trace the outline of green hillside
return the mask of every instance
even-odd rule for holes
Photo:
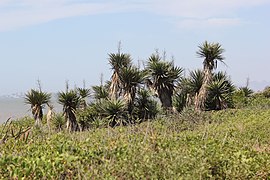
[[[18,178],[35,179],[87,179],[91,178],[98,179],[102,178],[111,179],[203,179],[211,178],[216,179],[270,179],[270,110],[247,109],[237,110],[227,110],[216,112],[196,112],[187,108],[181,115],[173,115],[169,117],[159,117],[159,120],[124,127],[120,126],[115,128],[99,128],[84,132],[68,133],[62,132],[50,134],[45,130],[34,130],[27,141],[11,138],[5,144],[1,144],[0,163],[0,179]]]

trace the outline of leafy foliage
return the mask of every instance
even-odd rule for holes
[[[239,90],[239,91],[243,92],[244,96],[247,97],[249,97],[255,92],[247,86],[244,87],[240,87]]]
[[[82,99],[86,98],[90,96],[90,91],[91,93],[90,89],[84,88],[77,88],[77,90],[79,94]]]
[[[190,75],[188,79],[187,84],[189,90],[187,91],[193,96],[194,96],[199,93],[199,91],[203,83],[203,80],[204,76],[203,71],[199,70],[195,70],[190,72]]]
[[[134,101],[136,94],[140,84],[142,84],[145,78],[145,73],[139,70],[138,68],[130,66],[131,67],[123,68],[119,76],[123,88],[124,94],[124,98],[127,103],[128,107],[128,110],[130,114],[132,113]]]
[[[52,119],[52,124],[53,128],[56,132],[60,132],[60,131],[64,130],[64,126],[66,122],[66,121],[63,115],[61,114],[56,114]]]
[[[63,104],[63,109],[65,113],[68,109],[69,110],[73,112],[76,111],[77,108],[79,103],[80,98],[77,92],[78,91],[72,90],[71,91],[63,92],[59,92],[58,95],[58,101],[62,106]]]
[[[185,109],[183,116],[175,116],[152,122],[146,122],[133,126],[110,128],[105,128],[71,134],[67,133],[47,134],[41,131],[39,135],[34,133],[31,135],[29,143],[25,143],[19,140],[12,139],[1,145],[0,174],[0,179],[21,179],[25,178],[42,179],[142,179],[146,177],[156,179],[262,179],[269,179],[270,175],[269,170],[270,165],[269,160],[270,156],[269,151],[269,118],[270,114],[269,110],[232,110],[213,112],[196,112]],[[203,120],[210,116],[211,124]],[[196,125],[191,121],[196,116]]]
[[[148,90],[142,89],[138,92],[135,102],[135,113],[134,111],[135,118],[137,118],[141,120],[151,119],[155,118],[158,112],[158,106],[156,101],[152,98],[151,94]]]
[[[269,98],[270,98],[270,87],[268,86],[267,88],[266,86],[262,93],[264,97]]]
[[[208,92],[206,102],[206,109],[209,110],[219,110],[233,107],[233,93],[235,90],[235,88],[229,77],[228,77],[226,73],[222,72],[218,72],[213,74],[213,78],[212,82],[208,85],[207,90]],[[198,94],[203,82],[203,72],[199,70],[195,70],[190,72],[190,76],[183,79],[182,79],[178,85],[177,89],[176,94],[174,97],[174,107],[175,107],[177,111],[181,112],[182,111],[184,107],[189,106],[195,101],[196,97]]]
[[[181,92],[180,93],[176,93],[173,97],[173,105],[175,109],[179,112],[181,112],[187,105],[187,100],[188,96],[187,93]]]
[[[92,86],[93,92],[94,90],[93,97],[96,101],[99,101],[103,99],[107,99],[109,97],[109,93],[107,88],[105,86],[101,85],[97,86]]]
[[[210,84],[208,88],[209,92],[207,103],[207,109],[214,110],[218,110],[225,109],[229,107],[233,107],[233,103],[232,96],[234,91],[234,87],[231,81],[227,76],[226,74],[222,72],[218,72],[218,73],[214,75],[213,80]]]
[[[125,102],[122,100],[117,100],[111,99],[113,100],[108,99],[110,100],[104,100],[94,105],[95,107],[96,112],[100,115],[101,118],[106,118],[108,123],[111,127],[113,127],[117,125],[124,124],[128,121],[127,116],[127,112]]]
[[[131,64],[131,56],[129,54],[119,53],[110,53],[109,56],[109,63],[111,66],[112,70],[119,72],[121,69],[121,68],[130,66]]]

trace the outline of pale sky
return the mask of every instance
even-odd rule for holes
[[[144,61],[157,49],[166,51],[168,59],[173,55],[176,65],[184,68],[188,71],[197,68],[201,68],[203,59],[196,57],[197,46],[205,41],[221,43],[225,51],[224,55],[227,66],[220,64],[218,69],[227,71],[236,85],[244,85],[248,77],[253,88],[260,88],[270,84],[270,0],[132,0],[126,1],[120,0],[0,0],[0,60],[1,64],[0,77],[0,95],[23,92],[36,87],[37,78],[41,81],[43,89],[50,92],[56,92],[65,88],[65,83],[68,79],[70,86],[82,86],[84,79],[88,87],[99,84],[101,72],[105,80],[109,79],[111,72],[108,62],[108,53],[117,52],[117,42],[122,41],[122,52],[131,54],[135,64]]]

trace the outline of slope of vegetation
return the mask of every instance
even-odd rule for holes
[[[229,76],[224,72],[215,71],[219,62],[224,62],[223,54],[224,50],[219,43],[209,43],[205,41],[199,48],[198,55],[203,59],[203,69],[193,70],[187,76],[183,74],[184,69],[175,65],[173,59],[169,61],[157,52],[151,55],[142,68],[133,64],[130,54],[121,53],[119,48],[118,53],[111,53],[108,58],[112,73],[111,79],[96,86],[70,89],[67,82],[65,91],[58,92],[58,101],[63,107],[63,113],[55,114],[51,101],[51,94],[41,90],[40,81],[38,89],[31,89],[25,96],[25,103],[29,105],[34,119],[27,118],[14,121],[10,120],[0,127],[0,179],[7,179],[270,179],[270,92],[269,87],[259,93],[255,93],[247,86],[238,88],[234,86]],[[43,115],[44,106],[49,106],[47,116]],[[93,99],[88,102],[89,96]]]
[[[181,116],[161,118],[152,122],[145,122],[133,126],[110,128],[98,128],[88,131],[72,134],[63,132],[48,134],[46,130],[35,130],[26,141],[20,139],[10,138],[6,143],[1,145],[0,164],[0,178],[39,178],[52,179],[67,178],[72,179],[76,178],[83,179],[95,178],[128,179],[147,179],[151,178],[158,179],[182,179],[216,178],[221,179],[225,178],[232,179],[266,179],[270,177],[270,138],[269,134],[270,124],[270,110],[227,110],[216,112],[203,112],[199,113],[186,108]]]

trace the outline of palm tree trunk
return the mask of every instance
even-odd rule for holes
[[[32,106],[32,110],[33,116],[35,120],[35,125],[36,127],[40,127],[42,123],[41,124],[43,115],[42,108],[43,107],[36,105],[33,107]]]
[[[169,94],[168,92],[161,92],[163,93],[159,93],[159,98],[161,102],[163,108],[167,110],[171,110],[172,108],[172,98]]]
[[[41,120],[38,116],[35,120],[35,125],[36,127],[40,127],[41,125]]]
[[[112,74],[110,89],[109,87],[109,96],[110,98],[115,100],[116,99],[118,98],[119,82],[119,77],[118,73],[114,72],[113,76]]]
[[[134,107],[134,102],[136,93],[136,89],[134,88],[135,89],[131,89],[126,92],[125,91],[124,98],[126,101],[126,102],[128,109],[129,114],[131,115]]]
[[[195,100],[195,110],[200,111],[205,110],[205,105],[208,94],[208,86],[209,84],[212,80],[212,74],[211,70],[207,67],[204,67],[204,75],[202,87],[200,89],[198,94],[196,95]]]
[[[77,131],[78,127],[78,125],[76,119],[76,118],[73,112],[68,112],[67,115],[67,128],[69,132],[72,132]]]

